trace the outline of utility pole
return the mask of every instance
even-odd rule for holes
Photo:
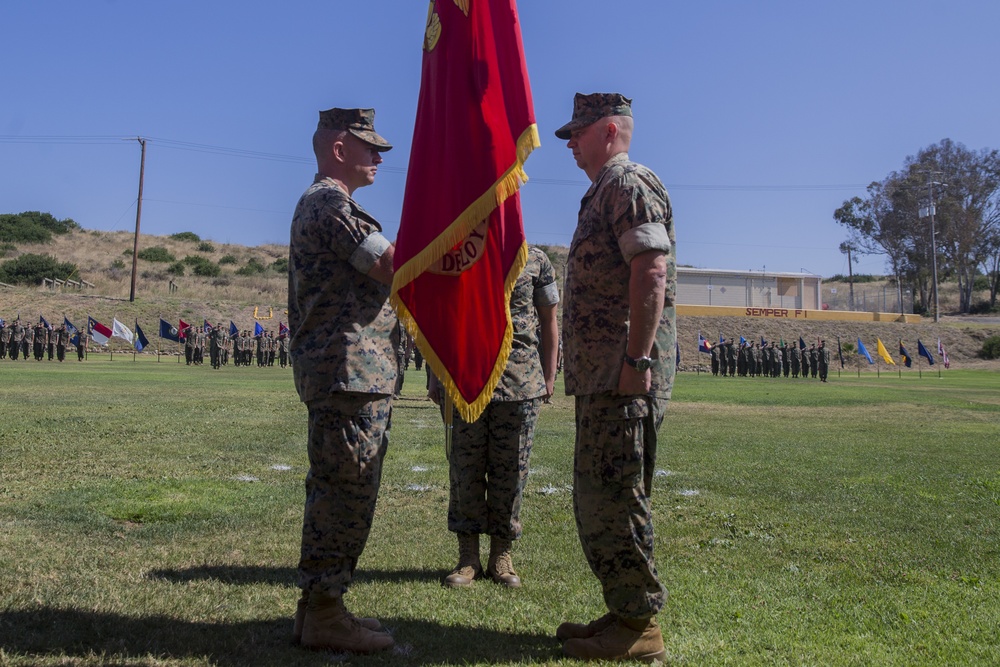
[[[853,249],[852,245],[848,242],[843,242],[840,247],[841,251],[847,254],[849,270],[849,294],[850,310],[855,311],[855,306],[852,263],[851,252]]]
[[[137,208],[133,253],[130,296],[130,302],[134,302],[135,298],[137,277],[137,269],[139,237],[143,192],[144,172],[144,168],[146,149],[146,139],[139,137],[136,138],[141,146],[141,158],[138,193]]]
[[[921,208],[918,213],[919,217],[930,217],[931,231],[932,259],[934,302],[934,322],[939,323],[939,296],[937,263],[935,217],[936,211],[934,185],[944,185],[944,184],[933,180],[933,174],[940,174],[943,172],[927,171],[928,201],[927,207]]]

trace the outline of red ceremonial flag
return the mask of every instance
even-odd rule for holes
[[[392,298],[398,314],[465,422],[473,422],[487,405],[506,365],[512,338],[508,297],[527,257],[518,190],[527,179],[522,163],[539,143],[524,57],[515,0],[432,0],[429,10],[423,48],[422,78],[399,232],[395,249],[395,273]]]
[[[190,326],[181,319],[179,319],[178,333],[178,337],[180,341],[186,341],[186,330]]]

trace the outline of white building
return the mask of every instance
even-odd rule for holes
[[[804,273],[782,273],[750,271],[737,271],[678,267],[676,305],[717,306],[747,308],[821,310],[821,276]]]

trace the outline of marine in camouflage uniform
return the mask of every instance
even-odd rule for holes
[[[26,361],[31,353],[33,347],[34,331],[32,327],[28,326],[24,328],[24,334],[21,343],[21,353],[22,359]]]
[[[36,361],[40,361],[44,358],[47,341],[48,331],[44,324],[40,322],[34,327],[33,350],[34,357]]]
[[[384,649],[394,644],[375,619],[355,619],[344,607],[342,597],[348,589],[371,528],[389,435],[392,393],[396,377],[397,320],[388,302],[392,273],[393,245],[382,235],[379,223],[351,198],[356,189],[372,183],[383,151],[392,147],[374,132],[372,109],[333,109],[321,112],[313,143],[319,173],[297,203],[290,231],[288,309],[295,388],[308,409],[308,452],[309,460],[298,581],[303,593],[296,615],[295,637],[306,647],[366,652]]]
[[[86,330],[82,330],[77,332],[77,341],[76,345],[77,349],[78,361],[84,361],[86,356],[88,344],[88,335]]]
[[[650,500],[656,455],[657,435],[671,392],[675,370],[676,319],[675,315],[676,267],[672,209],[666,189],[653,171],[628,159],[632,127],[631,101],[618,94],[596,94],[575,97],[573,119],[555,133],[558,138],[567,140],[578,165],[593,182],[583,198],[567,262],[563,327],[566,392],[576,398],[576,436],[574,470],[574,508],[578,532],[587,561],[600,583],[609,613],[588,624],[562,623],[556,632],[566,654],[582,659],[663,659],[663,640],[655,618],[668,594],[659,580],[653,558],[654,535]],[[736,370],[734,349],[730,372]]]
[[[194,354],[196,343],[196,332],[193,326],[190,325],[183,330],[185,357],[186,365],[191,365],[194,361]]]
[[[817,350],[818,373],[821,381],[826,383],[828,375],[830,359],[830,351],[825,345],[825,340],[821,340],[820,344]]]
[[[54,336],[55,340],[57,356],[58,361],[61,362],[65,359],[66,348],[70,340],[70,334],[64,323],[57,328]]]
[[[0,324],[0,359],[6,358],[7,350],[10,343],[11,335],[11,326],[8,326],[5,322]]]
[[[449,465],[450,491],[447,528],[458,535],[459,563],[443,582],[448,587],[467,587],[483,573],[479,551],[480,534],[492,537],[486,575],[494,581],[512,588],[522,584],[513,568],[510,551],[512,542],[521,536],[520,506],[527,477],[535,427],[543,399],[552,394],[558,351],[558,328],[556,312],[559,296],[554,269],[546,254],[538,248],[530,247],[526,264],[515,283],[509,302],[513,331],[512,348],[505,369],[487,407],[474,423],[467,423],[453,410],[453,431]],[[440,384],[432,374],[429,394],[440,406],[443,396]]]
[[[225,341],[227,333],[220,322],[215,327],[210,330],[209,337],[210,359],[212,368],[217,369],[221,368],[223,357],[223,352],[225,345]]]

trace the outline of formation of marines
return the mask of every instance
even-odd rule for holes
[[[78,348],[81,344],[64,325],[52,328],[41,317],[37,324],[24,323],[18,318],[9,324],[0,319],[0,359],[9,359],[15,361],[19,359],[26,360],[30,357],[37,361],[48,360],[64,361],[68,350],[71,345]],[[86,341],[82,345],[86,350]]]
[[[705,343],[711,356],[711,368],[713,376],[730,377],[765,377],[818,378],[823,382],[827,381],[830,362],[830,350],[826,346],[825,341],[821,339],[818,347],[814,342],[807,349],[802,342],[798,347],[780,341],[779,343],[762,341],[759,343],[742,339],[738,342],[730,339],[716,343]]]
[[[212,367],[218,369],[231,363],[235,366],[248,366],[256,364],[260,368],[277,366],[284,368],[290,365],[289,338],[285,330],[278,333],[265,329],[256,334],[248,330],[232,332],[219,323],[215,326],[187,327],[182,332],[186,365],[202,365],[207,355]],[[19,360],[57,360],[61,362],[75,349],[78,361],[85,361],[91,336],[85,331],[72,329],[64,324],[53,327],[42,316],[36,324],[27,323],[18,318],[9,323],[0,318],[0,359]]]
[[[234,332],[219,323],[215,326],[188,327],[181,331],[184,341],[184,356],[187,365],[200,365],[204,363],[206,348],[209,353],[209,360],[212,368],[217,369],[229,365],[231,359],[234,366],[252,366],[256,362],[257,368],[273,367],[276,361],[279,367],[284,368],[290,364],[288,335],[280,332],[277,336],[271,331],[265,329],[256,334],[248,330]]]

